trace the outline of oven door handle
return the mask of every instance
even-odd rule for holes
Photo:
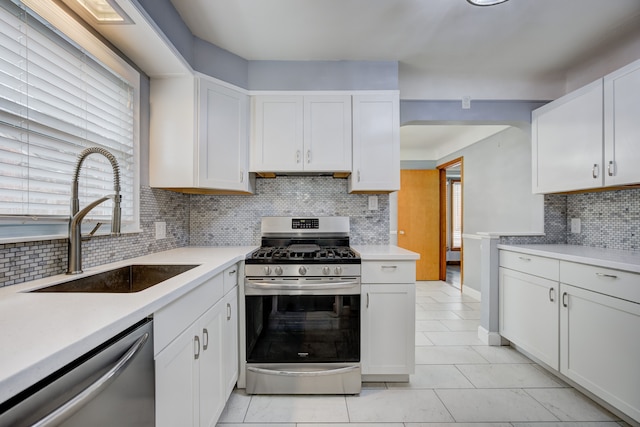
[[[247,367],[247,370],[253,372],[260,374],[283,376],[295,376],[316,377],[342,374],[354,371],[361,368],[357,365],[353,365],[355,366],[350,366],[333,369],[310,371],[294,371],[278,370],[268,369],[253,367]]]
[[[329,282],[324,283],[304,284],[297,284],[274,282],[257,282],[249,281],[245,282],[245,286],[253,289],[274,290],[314,290],[337,289],[348,289],[359,284],[359,281],[353,281]]]

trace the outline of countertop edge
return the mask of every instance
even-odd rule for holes
[[[396,260],[416,260],[420,259],[420,254],[394,245],[351,245],[351,248],[355,250],[360,256],[363,261],[373,261]]]
[[[521,245],[497,244],[498,249],[539,256],[558,259],[560,260],[592,265],[600,267],[636,273],[640,273],[640,252],[601,248],[597,248],[574,245],[550,245],[546,244],[534,245]]]

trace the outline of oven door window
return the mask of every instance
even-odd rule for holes
[[[319,296],[305,295],[280,295],[276,296],[246,296],[247,363],[285,363],[356,362],[360,361],[360,295]]]

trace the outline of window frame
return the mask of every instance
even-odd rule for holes
[[[139,72],[123,58],[106,44],[91,30],[71,16],[54,1],[26,0],[21,0],[25,7],[30,9],[47,21],[56,29],[92,55],[129,83],[133,89],[133,180],[131,192],[133,199],[133,220],[129,224],[122,223],[122,233],[141,233],[140,214],[140,155],[141,151],[140,130],[140,105],[141,77]],[[68,238],[69,216],[51,215],[0,215],[0,244],[47,240],[64,239]],[[87,219],[82,224],[83,232],[87,232],[94,228],[97,223],[103,221]],[[109,227],[105,226],[98,230],[96,236],[110,234]],[[70,176],[74,170],[69,170]]]

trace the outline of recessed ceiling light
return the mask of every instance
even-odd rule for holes
[[[503,3],[509,0],[466,0],[471,4],[477,6],[491,6]]]
[[[110,0],[76,0],[94,19],[100,23],[114,23],[112,24],[132,23],[132,21],[120,8],[114,1]]]

